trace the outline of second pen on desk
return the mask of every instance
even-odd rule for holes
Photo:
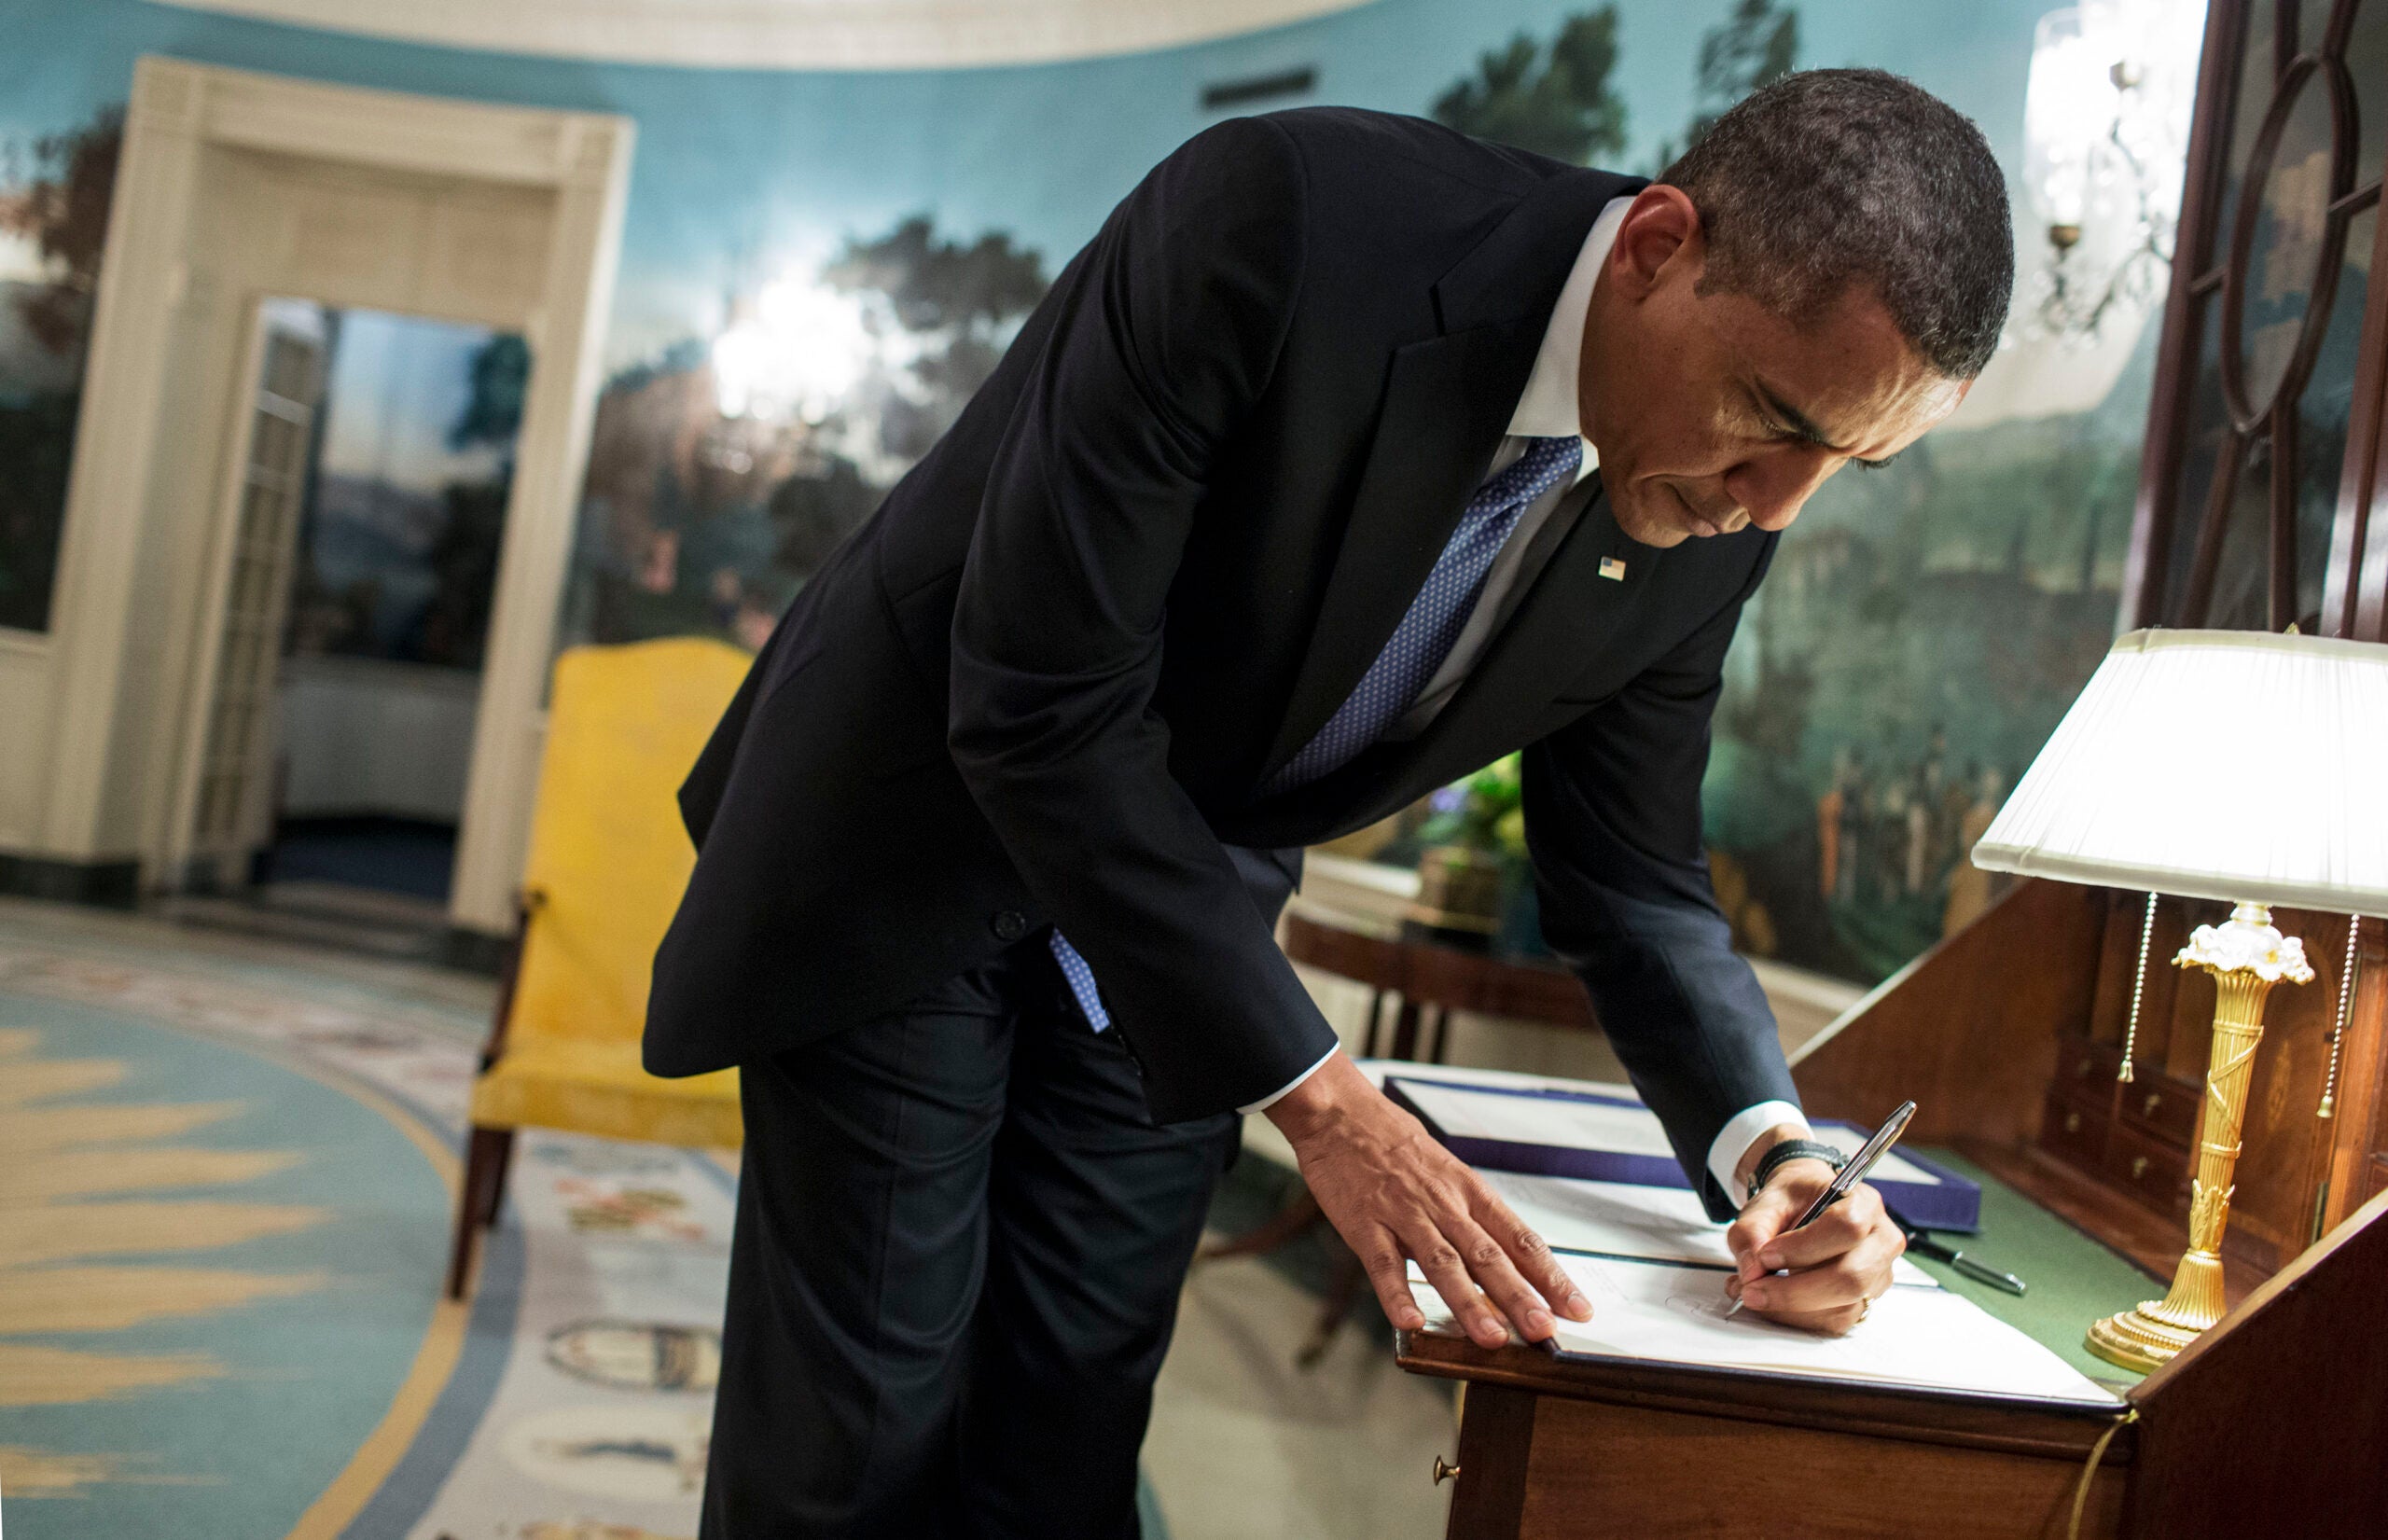
[[[1789,1229],[1799,1229],[1813,1221],[1854,1188],[1896,1141],[1917,1109],[1912,1100],[1903,1103],[1846,1163]],[[1729,1319],[1742,1309],[1743,1297],[1736,1295],[1725,1313]],[[1788,1269],[1777,1269],[1771,1276],[1787,1276]]]
[[[2020,1297],[2026,1293],[2027,1285],[2018,1276],[1990,1267],[1946,1244],[1915,1224],[1893,1207],[1886,1205],[1886,1213],[1906,1237],[1909,1253],[1942,1263],[1963,1276]]]

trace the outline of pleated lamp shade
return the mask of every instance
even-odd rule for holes
[[[2144,630],[2120,637],[1971,853],[1978,867],[2180,895],[2375,914],[2388,912],[2388,645],[2247,631]]]

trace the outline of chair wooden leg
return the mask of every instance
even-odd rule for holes
[[[506,1192],[517,1131],[511,1128],[493,1131],[492,1147],[494,1152],[488,1196],[479,1219],[482,1228],[492,1228],[496,1224]]]
[[[465,1166],[458,1195],[456,1226],[446,1285],[446,1297],[452,1300],[464,1299],[478,1240],[478,1232],[496,1212],[495,1193],[502,1179],[507,1152],[511,1148],[512,1130],[472,1127],[467,1142]]]
[[[1325,1297],[1311,1335],[1296,1354],[1297,1365],[1305,1369],[1313,1367],[1323,1356],[1356,1300],[1367,1275],[1359,1258],[1344,1245],[1337,1244]]]
[[[1198,1261],[1262,1255],[1288,1243],[1323,1219],[1323,1211],[1305,1186],[1287,1201],[1273,1216],[1244,1235],[1206,1244],[1197,1253]]]

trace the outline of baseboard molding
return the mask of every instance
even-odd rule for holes
[[[85,861],[0,853],[0,894],[126,910],[137,907],[139,896],[139,862],[131,858]]]

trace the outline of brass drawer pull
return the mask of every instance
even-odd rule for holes
[[[2144,1176],[2150,1163],[2149,1158],[2144,1155],[2132,1158],[2129,1173],[2134,1181]]]
[[[2063,1120],[2063,1130],[2067,1134],[2078,1132],[2081,1125],[2081,1114],[2076,1111],[2067,1111]]]
[[[2093,1061],[2088,1058],[2084,1058],[2077,1063],[2076,1073],[2077,1078],[2086,1078],[2090,1076],[2093,1068]]]
[[[2160,1093],[2149,1093],[2143,1102],[2142,1117],[2152,1117],[2161,1103],[2163,1099]]]
[[[1457,1478],[1461,1473],[1461,1469],[1458,1465],[1447,1464],[1440,1455],[1434,1458],[1433,1474],[1434,1484],[1439,1485],[1448,1480]]]

